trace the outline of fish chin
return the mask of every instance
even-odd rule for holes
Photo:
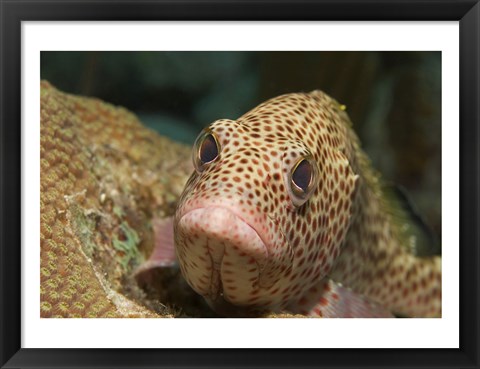
[[[209,301],[221,299],[234,305],[248,305],[258,292],[260,275],[268,262],[268,249],[255,229],[248,224],[238,215],[231,210],[213,205],[212,207],[197,208],[186,213],[177,221],[176,230],[178,236],[176,242],[177,254],[184,277],[196,292],[202,295]]]

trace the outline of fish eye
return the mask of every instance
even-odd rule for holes
[[[219,151],[218,150],[218,146],[217,142],[212,134],[209,134],[204,137],[203,141],[199,147],[199,151],[198,156],[202,164],[205,164],[215,160],[218,155]]]
[[[295,206],[301,206],[306,202],[313,191],[315,183],[316,171],[315,166],[310,158],[301,158],[293,167],[290,174],[289,182],[292,195],[292,199]]]
[[[303,159],[297,164],[292,173],[292,178],[291,176],[292,183],[297,191],[300,193],[306,193],[312,180],[313,170],[312,165],[307,160]]]
[[[220,147],[217,139],[213,132],[209,131],[205,131],[200,134],[196,141],[194,145],[194,162],[195,168],[199,171],[203,170],[205,165],[210,163],[214,161],[218,156],[220,151]]]

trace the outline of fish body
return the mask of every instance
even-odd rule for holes
[[[441,257],[417,257],[407,248],[401,228],[383,195],[380,177],[372,168],[352,128],[349,118],[341,105],[321,91],[283,95],[265,102],[236,120],[219,119],[202,131],[193,148],[194,172],[189,179],[179,200],[174,220],[175,250],[183,276],[193,289],[204,297],[213,308],[224,315],[235,315],[258,309],[293,312],[314,316],[336,317],[357,316],[388,316],[392,313],[408,316],[428,317],[441,315]]]

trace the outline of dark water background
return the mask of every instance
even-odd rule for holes
[[[192,143],[199,131],[206,125],[219,118],[236,118],[267,99],[285,93],[321,89],[345,105],[365,150],[370,156],[375,167],[382,172],[385,178],[406,188],[416,208],[427,224],[441,241],[441,52],[41,52],[41,77],[65,92],[96,97],[113,104],[123,106],[137,114],[145,124],[162,134],[186,143]]]

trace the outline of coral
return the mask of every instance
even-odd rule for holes
[[[149,299],[131,276],[133,271],[152,251],[154,237],[151,224],[153,219],[171,215],[177,199],[190,172],[190,148],[173,142],[147,129],[128,111],[94,99],[75,96],[60,92],[44,80],[41,84],[41,265],[41,299],[40,310],[41,317],[149,317],[172,316],[176,312],[162,303]]]

